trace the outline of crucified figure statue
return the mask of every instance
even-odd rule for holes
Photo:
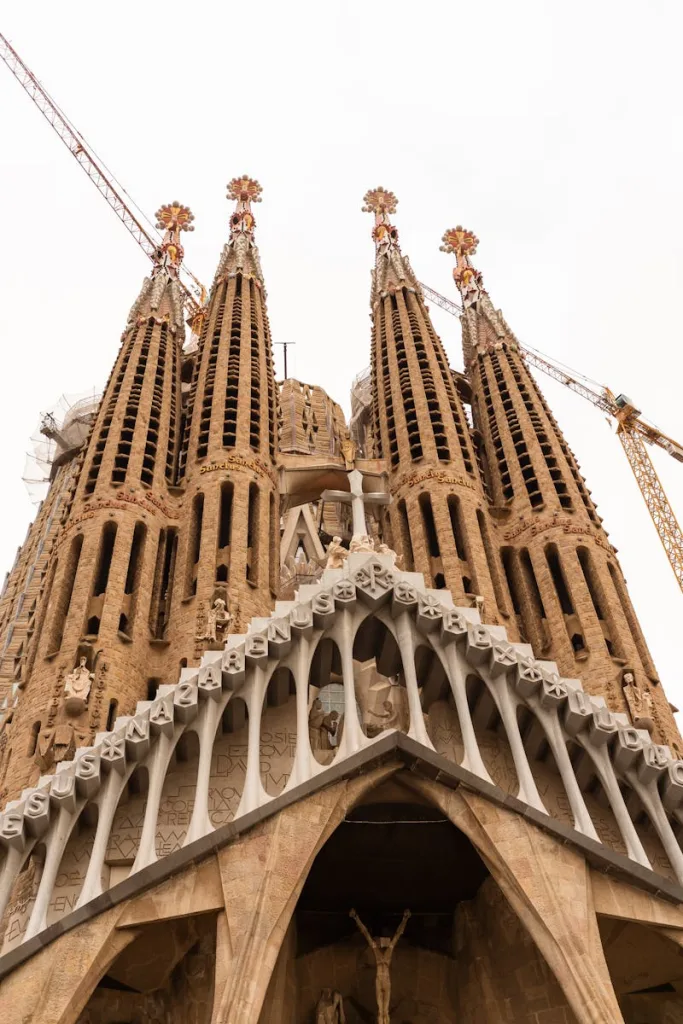
[[[373,939],[369,932],[359,917],[355,909],[351,909],[349,913],[366,940],[375,957],[376,967],[376,998],[378,1010],[377,1024],[390,1024],[389,1012],[391,987],[390,966],[394,950],[406,927],[410,914],[410,910],[405,910],[400,924],[392,939],[384,938]]]

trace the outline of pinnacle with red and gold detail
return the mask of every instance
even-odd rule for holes
[[[231,179],[227,187],[227,198],[236,201],[236,208],[230,219],[231,241],[235,241],[239,235],[251,237],[256,223],[251,208],[251,203],[261,202],[262,187],[258,181],[245,175]]]
[[[389,221],[389,215],[396,212],[398,201],[394,193],[386,190],[381,186],[367,192],[364,197],[364,204],[361,211],[375,214],[375,224],[373,229],[372,236],[375,242],[378,255],[384,255],[391,249],[398,249],[398,232],[395,226]]]
[[[457,263],[453,271],[454,280],[462,296],[465,309],[479,300],[483,286],[483,279],[481,273],[473,267],[469,258],[476,253],[479,241],[475,234],[459,225],[455,228],[448,229],[442,237],[441,251],[455,254]]]
[[[176,276],[184,257],[184,251],[180,241],[180,231],[194,231],[192,223],[194,216],[189,207],[175,201],[160,207],[156,214],[156,227],[164,232],[164,237],[155,257],[155,267],[157,271],[162,267]]]

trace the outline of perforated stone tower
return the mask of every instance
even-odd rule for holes
[[[483,285],[482,275],[470,262],[479,242],[472,233],[460,227],[445,232],[441,249],[456,254],[455,281],[463,300],[462,329],[466,370],[472,386],[472,413],[497,524],[496,535],[507,588],[502,609],[534,650],[556,660],[565,673],[580,677],[588,691],[605,696],[612,707],[630,712],[639,724],[654,725],[661,740],[678,745],[677,729],[628,594],[621,568],[577,463],[517,345],[516,339],[500,311],[495,309]]]
[[[180,232],[191,228],[192,214],[177,202],[159,210],[164,242],[130,315],[117,359],[87,441],[59,470],[0,598],[0,648],[13,662],[0,662],[0,1024],[461,1024],[462,1020],[540,1024],[667,1024],[683,1020],[683,763],[678,732],[637,623],[618,563],[573,456],[471,261],[477,239],[460,227],[443,236],[463,300],[464,375],[452,371],[390,217],[397,199],[381,187],[367,193],[364,207],[375,215],[370,410],[364,397],[369,374],[358,377],[350,437],[340,407],[319,388],[288,379],[277,391],[252,207],[262,189],[245,176],[227,187],[236,207],[197,337],[183,348]]]

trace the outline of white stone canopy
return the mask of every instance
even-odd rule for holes
[[[454,607],[449,592],[425,588],[422,575],[396,570],[390,557],[363,553],[349,556],[343,569],[326,571],[318,584],[302,587],[294,602],[278,602],[271,617],[252,620],[247,635],[230,635],[223,651],[207,651],[199,668],[183,668],[178,684],[160,687],[156,700],[138,703],[135,716],[118,717],[112,731],[98,734],[94,746],[77,749],[75,757],[8,804],[0,818],[0,914],[6,910],[17,878],[31,856],[40,851],[42,870],[34,899],[15,935],[8,934],[5,950],[39,935],[52,923],[88,905],[123,877],[104,870],[123,796],[136,770],[145,769],[148,781],[132,863],[125,870],[129,880],[164,857],[157,838],[160,805],[172,763],[185,742],[192,751],[191,792],[187,797],[187,822],[178,844],[189,851],[217,829],[210,815],[210,793],[222,718],[237,697],[246,705],[245,740],[239,767],[240,789],[225,820],[237,823],[275,800],[262,781],[265,706],[272,682],[282,677],[296,727],[290,769],[281,792],[285,795],[308,783],[323,786],[360,752],[387,747],[387,732],[371,739],[364,729],[357,708],[358,676],[353,644],[363,624],[373,616],[393,638],[400,660],[411,749],[419,749],[434,766],[449,758],[461,783],[493,793],[496,785],[481,744],[482,730],[494,719],[514,765],[515,792],[497,791],[501,801],[551,827],[585,848],[604,849],[607,866],[628,872],[631,864],[637,885],[649,873],[648,887],[676,898],[679,891],[670,878],[683,885],[683,857],[676,833],[683,821],[683,761],[672,759],[669,749],[652,743],[647,732],[633,728],[625,715],[610,712],[602,698],[587,695],[577,680],[559,678],[554,662],[536,661],[529,645],[508,643],[504,627],[481,625],[477,611]],[[329,765],[316,760],[309,738],[311,668],[316,651],[325,639],[333,642],[339,654],[345,706],[343,732]],[[74,901],[55,904],[64,853],[85,825],[89,838],[82,851],[87,868]],[[429,701],[437,699],[450,709],[459,734],[459,760],[448,745],[438,750],[425,719]],[[540,792],[536,764],[543,753],[553,761],[568,811],[564,822]],[[617,840],[610,849],[596,824],[596,779]],[[430,695],[430,680],[421,676],[416,653],[424,647],[444,683],[442,692]],[[665,854],[665,865],[647,853],[646,832]]]

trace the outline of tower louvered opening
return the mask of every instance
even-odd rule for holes
[[[111,481],[115,484],[125,482],[132,449],[136,425],[137,421],[154,326],[154,319],[150,318],[146,325],[134,374],[129,390],[111,476]]]
[[[409,443],[410,457],[414,461],[423,457],[423,449],[420,434],[418,417],[410,374],[405,342],[396,297],[391,295],[388,300],[391,313],[391,322],[393,338],[396,352],[398,369],[400,396],[403,406]]]
[[[224,448],[234,448],[237,440],[237,421],[240,375],[240,360],[242,317],[242,291],[244,284],[242,275],[238,274],[235,280],[235,289],[231,314],[227,367],[226,391],[224,405],[223,444]]]
[[[110,378],[109,385],[111,389],[102,421],[100,427],[84,490],[86,495],[92,494],[96,486],[117,403],[123,384],[135,341],[136,331],[131,331],[125,343],[125,347],[113,385]]]
[[[551,444],[540,417],[539,413],[532,400],[527,377],[522,373],[514,355],[506,348],[505,353],[509,367],[518,388],[547,466],[559,501],[562,508],[568,510],[573,510],[573,502],[567,490],[567,485],[563,477],[562,472],[554,455]]]
[[[498,467],[502,496],[505,501],[511,501],[514,496],[514,490],[497,419],[491,387],[487,371],[486,357],[480,357],[478,366],[481,376],[482,386],[490,437]]]
[[[532,507],[540,507],[544,502],[529,450],[523,433],[509,388],[497,353],[491,352],[489,356],[500,398],[521,472],[530,502]]]

